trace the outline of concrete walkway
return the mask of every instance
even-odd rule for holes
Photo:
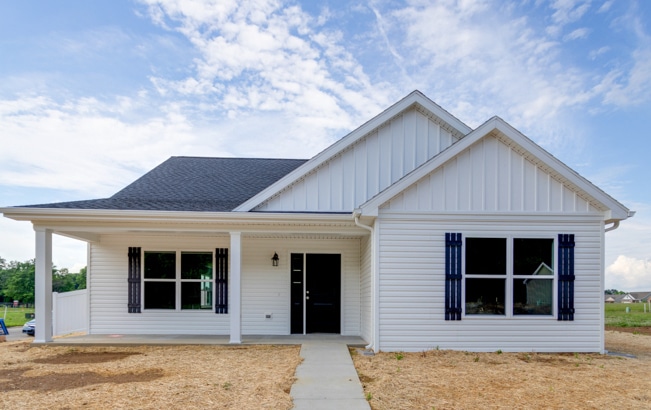
[[[300,353],[304,360],[298,367],[296,371],[297,380],[292,387],[290,393],[293,399],[295,410],[337,410],[341,409],[352,410],[370,410],[370,407],[364,396],[363,389],[350,356],[347,344],[336,340],[308,340],[303,342]]]

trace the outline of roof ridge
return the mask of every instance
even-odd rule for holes
[[[197,156],[171,156],[170,159],[173,158],[199,159],[215,159],[238,160],[269,160],[290,161],[306,161],[309,159],[299,158],[269,158],[247,157],[219,157]]]

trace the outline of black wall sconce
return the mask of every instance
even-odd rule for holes
[[[271,257],[272,262],[272,266],[277,267],[279,263],[279,257],[277,253],[275,252],[272,258]]]

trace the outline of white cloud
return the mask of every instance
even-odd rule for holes
[[[11,240],[2,240],[0,243],[0,257],[8,261],[18,261],[22,262],[35,258],[35,235],[31,224],[27,222],[21,222],[10,220],[6,218],[0,218],[0,228],[3,238],[11,238]],[[79,269],[87,265],[87,259],[86,244],[87,243],[53,234],[53,249],[52,256],[54,265],[59,268],[67,268],[72,272],[78,272]]]
[[[575,22],[582,18],[587,11],[589,10],[591,1],[589,0],[555,0],[549,7],[554,11],[551,17],[553,24],[547,27],[547,32],[553,36],[559,36],[563,28],[567,25]]]
[[[621,254],[613,263],[606,268],[606,281],[605,288],[609,289],[613,288],[626,291],[644,291],[651,290],[651,260],[646,260],[629,257]]]
[[[609,1],[605,1],[598,10],[597,12],[599,13],[603,13],[609,11],[612,6],[614,2],[614,0],[607,0]]]
[[[196,138],[190,125],[178,108],[171,105],[160,107],[162,114],[130,122],[125,119],[135,114],[136,106],[143,102],[124,97],[120,97],[109,103],[90,98],[80,98],[59,103],[43,96],[0,100],[0,132],[3,136],[3,148],[0,152],[0,185],[49,188],[79,192],[83,199],[110,195],[143,172],[172,154],[183,155],[185,146],[191,146]]]
[[[163,93],[175,92],[188,98],[200,95],[210,99],[216,108],[228,111],[232,117],[252,110],[282,112],[302,123],[316,120],[325,128],[339,131],[353,127],[387,106],[392,100],[387,92],[371,84],[362,67],[343,44],[341,32],[324,29],[322,25],[329,14],[325,12],[316,18],[304,12],[297,6],[279,1],[263,1],[245,2],[229,1],[213,2],[168,0],[160,1],[145,1],[150,7],[152,20],[165,27],[174,29],[188,38],[199,52],[201,58],[195,59],[195,75],[180,81],[171,81],[159,77],[152,80]]]
[[[651,45],[647,38],[645,44],[641,44],[631,55],[633,60],[631,68],[627,70],[619,68],[610,72],[596,88],[604,94],[604,102],[618,106],[637,105],[648,101],[651,94]]]
[[[413,1],[407,6],[392,13],[394,31],[390,34],[399,38],[404,35],[401,51],[411,79],[428,94],[452,113],[474,127],[497,114],[554,152],[575,144],[582,145],[581,138],[567,138],[570,133],[565,112],[568,108],[584,105],[594,97],[595,91],[591,89],[590,78],[580,69],[564,64],[561,53],[561,43],[536,29],[529,17],[516,14],[520,9],[510,6],[496,7],[486,2],[447,1],[434,3]],[[560,124],[566,124],[566,128],[559,130]]]
[[[574,30],[565,36],[564,37],[564,41],[568,41],[587,38],[590,31],[588,28],[582,27],[584,28],[579,28]]]
[[[595,60],[595,59],[611,50],[611,47],[607,46],[603,46],[596,50],[594,50],[589,53],[589,57],[591,60]]]

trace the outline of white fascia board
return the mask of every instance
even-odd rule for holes
[[[310,223],[323,223],[352,222],[351,214],[302,213],[274,213],[252,212],[211,212],[159,211],[121,210],[103,210],[44,208],[12,207],[8,208],[0,208],[0,211],[5,217],[19,221],[30,221],[36,224],[46,224],[50,222],[75,222],[79,221],[86,222],[165,222],[169,223],[180,222],[192,222],[196,223],[222,221],[232,224],[241,223],[280,223],[284,222],[297,223],[303,222]]]
[[[431,114],[439,118],[461,134],[467,135],[472,129],[439,106],[419,91],[415,90],[398,102],[327,148],[299,167],[234,209],[234,212],[246,212],[251,210],[311,172],[352,145],[372,131],[416,104],[431,112]]]
[[[633,214],[624,206],[587,180],[500,118],[495,116],[461,139],[442,152],[372,198],[360,207],[363,215],[372,216],[377,216],[380,206],[462,152],[481,139],[491,134],[496,133],[503,136],[526,151],[552,172],[557,174],[598,202],[608,209],[604,214],[604,220],[625,220]]]

